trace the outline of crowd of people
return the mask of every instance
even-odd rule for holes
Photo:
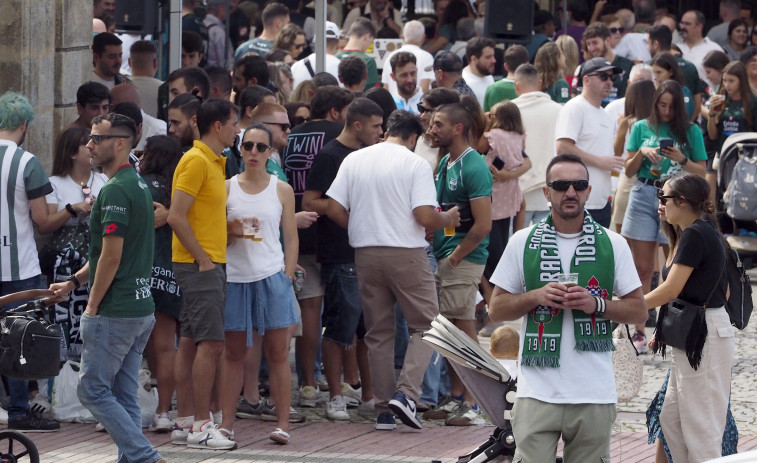
[[[4,166],[1,201],[14,207],[3,215],[2,295],[49,284],[70,359],[82,362],[79,399],[117,443],[120,461],[163,462],[142,433],[136,381],[143,355],[159,391],[151,431],[170,433],[174,444],[222,451],[237,448],[234,420],[252,418],[276,422],[268,438],[282,445],[290,442],[290,424],[306,421],[301,408],[321,407],[330,420],[350,420],[349,407],[375,421],[377,430],[395,430],[397,421],[420,430],[424,419],[443,419],[448,426],[481,425],[487,419],[461,379],[420,338],[441,313],[475,342],[479,336],[502,336],[504,320],[521,320],[519,357],[510,345],[504,358],[518,358],[518,399],[512,416],[518,456],[525,461],[551,461],[560,435],[572,435],[564,450],[565,462],[607,459],[617,400],[611,362],[612,322],[635,324],[632,342],[640,353],[660,342],[645,335],[661,306],[678,297],[707,306],[708,340],[695,353],[674,349],[670,380],[663,385],[650,437],[662,437],[656,461],[703,461],[720,455],[731,435],[726,420],[734,344],[725,309],[725,281],[711,287],[725,256],[720,224],[733,234],[754,233],[755,224],[714,217],[719,188],[713,163],[728,135],[757,129],[757,36],[753,4],[720,0],[721,22],[706,32],[703,13],[656,8],[654,0],[634,0],[630,10],[602,1],[568,0],[560,10],[569,26],[535,4],[533,37],[529,44],[504,46],[483,35],[485,1],[435,0],[434,13],[410,20],[392,0],[333,2],[327,7],[325,71],[315,72],[313,13],[300,1],[269,2],[210,0],[199,10],[194,0],[182,1],[181,68],[158,80],[158,45],[148,38],[109,32],[116,0],[94,0],[93,70],[76,94],[77,118],[58,134],[50,177],[35,156],[21,148],[34,113],[26,97],[9,91],[0,98],[0,160]],[[12,430],[47,432],[60,428],[49,416],[49,386],[7,378],[10,403],[0,416]],[[369,54],[376,38],[402,38],[403,45],[377,60]],[[561,273],[577,273],[578,285],[570,288],[557,281]],[[288,351],[294,341],[296,356],[295,395]],[[37,252],[33,230],[49,237]],[[692,402],[710,403],[691,417]]]

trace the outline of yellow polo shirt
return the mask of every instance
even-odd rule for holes
[[[176,189],[194,197],[194,201],[187,214],[187,218],[196,238],[213,262],[226,263],[227,232],[226,227],[226,206],[227,194],[225,186],[225,157],[216,155],[208,146],[199,140],[195,140],[192,148],[183,155],[175,170],[172,187],[172,199]],[[173,262],[186,263],[195,263],[194,259],[174,233],[172,243]]]

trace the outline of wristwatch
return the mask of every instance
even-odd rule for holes
[[[73,209],[73,206],[69,203],[65,205],[65,207],[66,211],[74,218],[78,217],[77,216],[77,212]]]
[[[683,160],[680,162],[679,163],[681,167],[683,167],[688,163],[689,159],[689,158],[684,156]]]
[[[78,289],[81,285],[81,284],[75,274],[73,274],[65,281],[70,281],[74,283],[75,287],[74,289]]]

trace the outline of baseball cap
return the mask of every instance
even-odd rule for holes
[[[424,70],[428,72],[439,70],[447,72],[453,72],[458,73],[463,71],[463,63],[459,56],[452,52],[448,51],[439,51],[435,57],[431,69],[427,68]]]
[[[325,35],[326,39],[340,39],[340,30],[338,26],[334,23],[326,20],[325,25]]]
[[[618,74],[622,73],[622,69],[614,66],[608,61],[601,57],[597,57],[586,61],[583,64],[580,68],[580,73],[578,74],[581,79],[585,76],[594,73],[610,70],[615,74]]]

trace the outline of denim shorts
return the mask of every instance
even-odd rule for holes
[[[321,276],[322,282],[325,287],[323,317],[322,315],[324,330],[323,337],[336,343],[348,346],[352,344],[353,339],[356,333],[361,340],[365,332],[362,314],[362,308],[355,264],[321,264]]]
[[[628,204],[622,224],[621,235],[626,238],[639,241],[654,242],[661,244],[668,244],[668,241],[661,229],[661,223],[658,211],[657,187],[649,185],[637,180],[632,187],[629,195]]]
[[[252,330],[257,331],[262,337],[266,330],[271,330],[285,328],[297,323],[299,319],[291,281],[282,270],[275,274],[258,281],[247,283],[228,283],[226,304],[224,310],[224,331],[247,331],[247,345],[252,347]]]
[[[197,343],[204,341],[225,341],[223,312],[226,296],[226,277],[225,264],[215,264],[215,268],[207,271],[199,272],[197,263],[183,263],[173,262],[173,268],[175,277],[182,290],[182,303],[180,315],[180,336],[191,338]]]

